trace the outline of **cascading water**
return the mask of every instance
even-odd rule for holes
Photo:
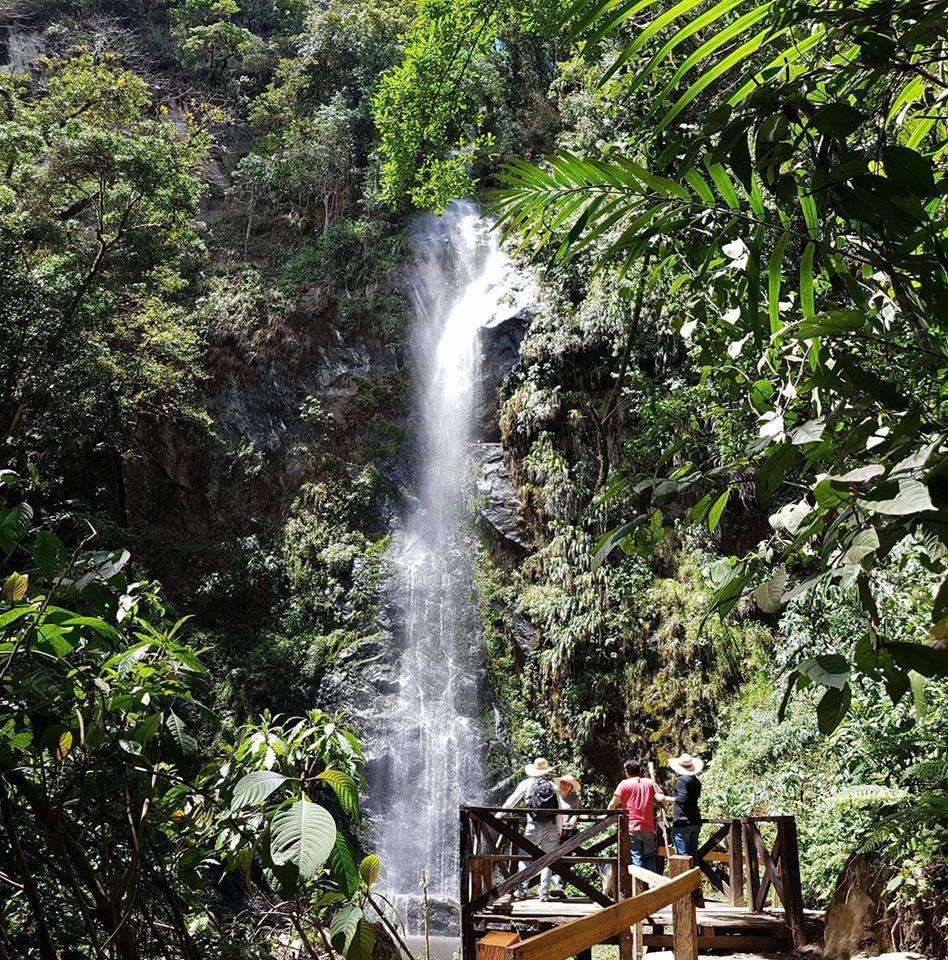
[[[471,203],[453,203],[442,218],[424,218],[415,235],[417,257],[409,282],[414,318],[413,342],[418,401],[418,497],[392,547],[388,558],[393,567],[389,600],[402,646],[397,689],[386,726],[372,752],[386,758],[386,776],[374,784],[378,847],[384,865],[384,885],[417,931],[419,879],[424,870],[433,901],[456,901],[458,890],[458,803],[476,803],[484,789],[482,773],[483,661],[474,599],[468,525],[472,488],[467,456],[477,398],[478,328],[494,319],[510,300],[508,281],[513,268],[490,228]]]

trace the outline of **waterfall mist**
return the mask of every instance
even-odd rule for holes
[[[508,294],[506,281],[513,267],[474,205],[455,202],[441,218],[424,217],[414,234],[415,258],[408,285],[412,305],[417,417],[417,498],[393,542],[388,559],[392,569],[388,601],[393,609],[401,655],[389,719],[373,752],[386,758],[386,773],[373,798],[386,891],[396,898],[411,927],[418,926],[419,877],[425,870],[430,898],[455,902],[458,894],[458,803],[477,803],[484,790],[482,770],[483,654],[474,600],[469,525],[472,488],[468,455],[478,391],[478,328],[496,316]]]

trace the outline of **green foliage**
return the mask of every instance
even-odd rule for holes
[[[662,15],[645,5],[651,19],[630,29],[631,8],[581,0],[564,15],[575,38],[592,51],[604,37],[614,38],[619,50],[599,82],[607,94],[628,105],[634,135],[598,157],[559,153],[540,167],[514,161],[497,203],[502,218],[530,249],[549,248],[555,263],[590,253],[599,261],[638,271],[654,297],[666,290],[685,297],[676,324],[690,347],[692,368],[723,408],[756,418],[756,434],[735,457],[715,461],[684,434],[663,458],[680,467],[669,475],[661,465],[617,488],[646,516],[679,500],[689,505],[710,489],[721,505],[722,488],[747,469],[755,470],[758,502],[771,509],[771,538],[732,567],[712,599],[711,608],[725,615],[744,593],[765,582],[758,596],[771,608],[811,589],[840,584],[860,598],[866,640],[852,669],[886,676],[893,700],[906,694],[911,669],[931,676],[948,674],[946,656],[924,639],[896,645],[880,629],[874,567],[902,540],[920,529],[935,542],[944,538],[945,511],[940,411],[946,369],[943,318],[947,292],[941,174],[934,162],[945,146],[934,78],[916,64],[941,48],[935,10],[918,16],[908,3],[850,13],[825,8],[683,4]],[[819,707],[822,727],[830,732],[846,713],[852,687],[830,685]],[[722,512],[703,509],[693,519],[716,528]],[[928,562],[944,573],[944,545],[939,541]],[[932,608],[932,637],[937,637],[944,610]],[[672,51],[691,51],[672,72]],[[894,361],[900,368],[899,384],[888,379]],[[849,42],[853,57],[833,55]],[[892,54],[880,59],[879,42]]]
[[[383,160],[381,172],[381,198],[392,205],[407,199],[419,208],[440,210],[452,199],[469,195],[474,187],[467,166],[478,154],[490,151],[494,140],[489,132],[471,132],[471,126],[477,126],[478,86],[489,69],[488,56],[494,45],[501,19],[496,4],[487,8],[473,0],[422,0],[405,39],[404,60],[384,77],[375,98],[374,111]]]
[[[268,896],[292,923],[293,936],[307,945],[333,927],[340,912],[360,911],[378,872],[378,859],[367,862],[363,883],[352,886],[338,868],[340,858],[355,859],[342,826],[358,819],[363,755],[358,739],[335,719],[315,711],[297,719],[262,718],[214,741],[217,717],[203,702],[208,674],[197,653],[181,639],[185,620],[168,623],[155,586],[127,579],[128,552],[95,552],[65,543],[50,529],[34,529],[15,475],[4,470],[0,527],[3,531],[3,598],[0,602],[0,682],[5,692],[0,718],[1,820],[0,863],[19,891],[8,899],[4,933],[9,947],[52,959],[60,949],[95,952],[108,939],[119,958],[160,953],[169,957],[236,956],[234,945],[244,943],[242,957],[272,956],[270,932],[250,932],[218,904],[215,889],[222,872],[241,876],[252,894]],[[375,934],[360,927],[360,951]],[[264,866],[263,875],[251,868],[255,858]]]
[[[173,35],[179,46],[184,61],[188,64],[205,70],[212,77],[219,77],[229,61],[249,54],[254,49],[255,37],[249,30],[234,21],[240,13],[240,8],[236,0],[186,0],[170,9],[173,26]]]
[[[167,418],[171,413],[200,421],[195,389],[199,342],[179,299],[185,284],[183,272],[201,248],[191,222],[201,189],[194,173],[207,148],[207,137],[195,121],[180,129],[155,111],[149,86],[110,55],[96,56],[80,51],[67,59],[45,63],[43,85],[28,90],[19,78],[4,75],[0,138],[5,177],[0,187],[0,269],[4,291],[4,308],[0,314],[0,422],[14,449],[51,462],[50,477],[70,454],[100,444],[120,461],[141,421]],[[46,442],[55,429],[57,444]]]

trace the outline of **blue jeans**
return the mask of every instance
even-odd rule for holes
[[[654,831],[637,831],[630,831],[630,843],[632,864],[655,872],[657,866],[656,855],[657,845]]]
[[[673,827],[672,833],[675,850],[678,855],[687,855],[695,857],[697,853],[700,830],[700,826],[696,825],[682,825]]]

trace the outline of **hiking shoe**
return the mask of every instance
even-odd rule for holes
[[[551,889],[549,896],[550,898],[563,899],[567,897],[565,890],[559,888]]]

